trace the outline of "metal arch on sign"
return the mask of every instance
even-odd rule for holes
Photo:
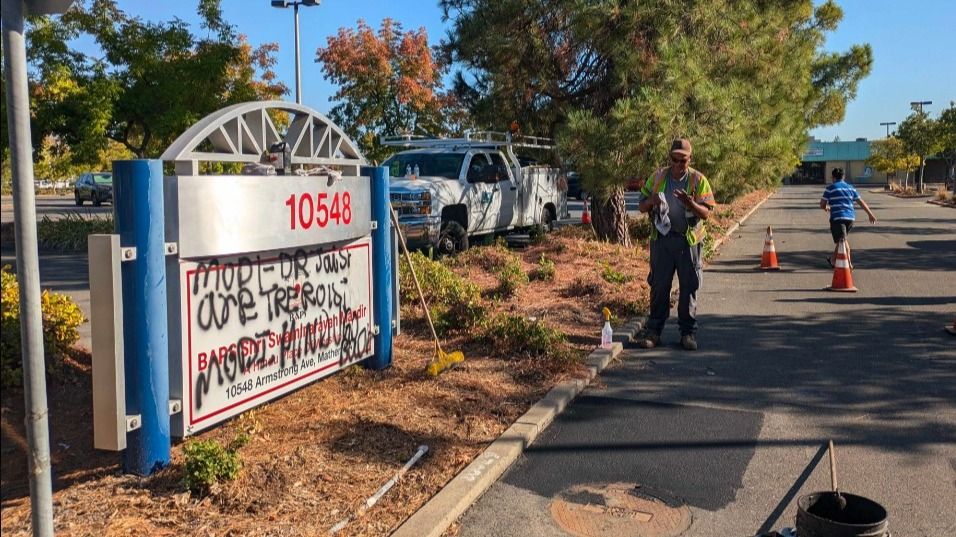
[[[289,144],[292,164],[304,164],[340,166],[344,176],[358,176],[360,167],[367,163],[357,147],[339,127],[321,113],[300,104],[282,101],[266,101],[235,104],[216,111],[194,124],[170,145],[160,159],[177,163],[177,173],[196,174],[199,161],[227,162],[259,162],[262,155],[272,144],[283,141]],[[285,134],[280,134],[268,113],[269,109],[291,114],[291,120]]]

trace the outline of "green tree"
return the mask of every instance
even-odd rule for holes
[[[947,163],[947,181],[950,185],[951,191],[956,191],[956,102],[951,101],[950,106],[941,113],[937,121],[937,131],[940,148],[937,155]]]
[[[759,2],[723,0],[699,3],[583,2],[576,0],[442,0],[446,16],[454,19],[454,28],[444,46],[447,54],[469,74],[457,76],[455,90],[482,123],[499,129],[516,119],[529,134],[557,135],[561,152],[583,175],[585,188],[595,196],[593,219],[599,237],[620,242],[627,242],[622,188],[631,176],[645,177],[664,164],[671,139],[682,136],[693,139],[694,165],[709,177],[721,202],[751,189],[776,183],[797,164],[810,127],[841,121],[846,101],[853,97],[858,81],[870,71],[872,53],[868,46],[855,46],[843,54],[819,54],[826,31],[834,30],[843,13],[832,1],[814,8],[812,0]]]
[[[904,187],[908,187],[909,176],[910,170],[919,167],[919,155],[907,151],[902,141],[894,136],[886,139],[874,141],[871,145],[871,155],[867,160],[867,164],[880,171],[887,173],[905,170]]]
[[[924,111],[913,111],[897,128],[896,135],[901,141],[907,152],[919,155],[918,170],[916,181],[917,191],[923,193],[923,174],[925,166],[925,156],[933,154],[942,149],[942,142],[937,133],[938,127],[936,121],[929,117],[928,113]]]
[[[272,68],[277,47],[271,43],[255,49],[222,18],[219,0],[200,0],[198,12],[208,36],[200,38],[192,34],[186,23],[179,19],[155,23],[129,16],[119,9],[114,0],[94,0],[87,4],[71,10],[56,20],[41,16],[31,20],[29,38],[35,123],[38,140],[48,134],[56,134],[71,146],[78,160],[85,163],[96,163],[110,140],[120,143],[138,157],[157,157],[176,137],[198,120],[219,108],[239,102],[279,98],[287,89],[276,81]],[[70,49],[70,41],[82,35],[89,35],[102,50],[102,58],[93,58]]]
[[[437,135],[456,130],[456,124],[465,120],[453,97],[443,92],[442,77],[448,68],[430,49],[424,27],[414,31],[404,31],[399,23],[386,18],[377,32],[360,19],[357,29],[340,28],[337,35],[327,38],[327,46],[317,50],[316,61],[322,65],[323,74],[340,88],[330,100],[336,102],[329,114],[360,146],[367,159],[380,162],[393,151],[380,143],[380,136],[413,133]]]

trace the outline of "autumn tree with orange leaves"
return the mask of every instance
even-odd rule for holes
[[[443,90],[442,78],[448,68],[429,46],[425,29],[403,31],[401,23],[385,18],[377,32],[361,19],[356,29],[340,28],[337,34],[328,38],[326,47],[317,49],[316,63],[320,63],[327,79],[340,87],[331,100],[336,103],[328,115],[357,142],[368,160],[380,162],[394,151],[380,144],[380,136],[408,133],[438,135],[460,130],[466,118],[456,100]]]

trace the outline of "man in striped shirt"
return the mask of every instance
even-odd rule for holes
[[[833,256],[827,258],[828,263],[832,266],[837,254],[840,242],[844,242],[848,264],[853,268],[850,258],[850,246],[847,240],[847,234],[852,227],[855,219],[854,203],[859,203],[868,216],[871,224],[877,223],[876,217],[854,187],[844,181],[844,173],[842,168],[834,168],[831,174],[834,181],[826,188],[820,201],[820,208],[829,212],[830,228],[835,245]]]

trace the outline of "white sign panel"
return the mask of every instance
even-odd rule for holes
[[[370,239],[364,238],[336,248],[309,247],[223,258],[207,263],[192,261],[180,261],[180,289],[182,320],[182,375],[184,402],[184,434],[191,434],[325,376],[373,354],[373,326]]]
[[[178,236],[180,258],[205,258],[337,242],[355,239],[368,235],[371,228],[370,180],[366,177],[344,177],[334,180],[326,176],[174,176],[167,178],[166,207],[178,229],[166,236]]]

